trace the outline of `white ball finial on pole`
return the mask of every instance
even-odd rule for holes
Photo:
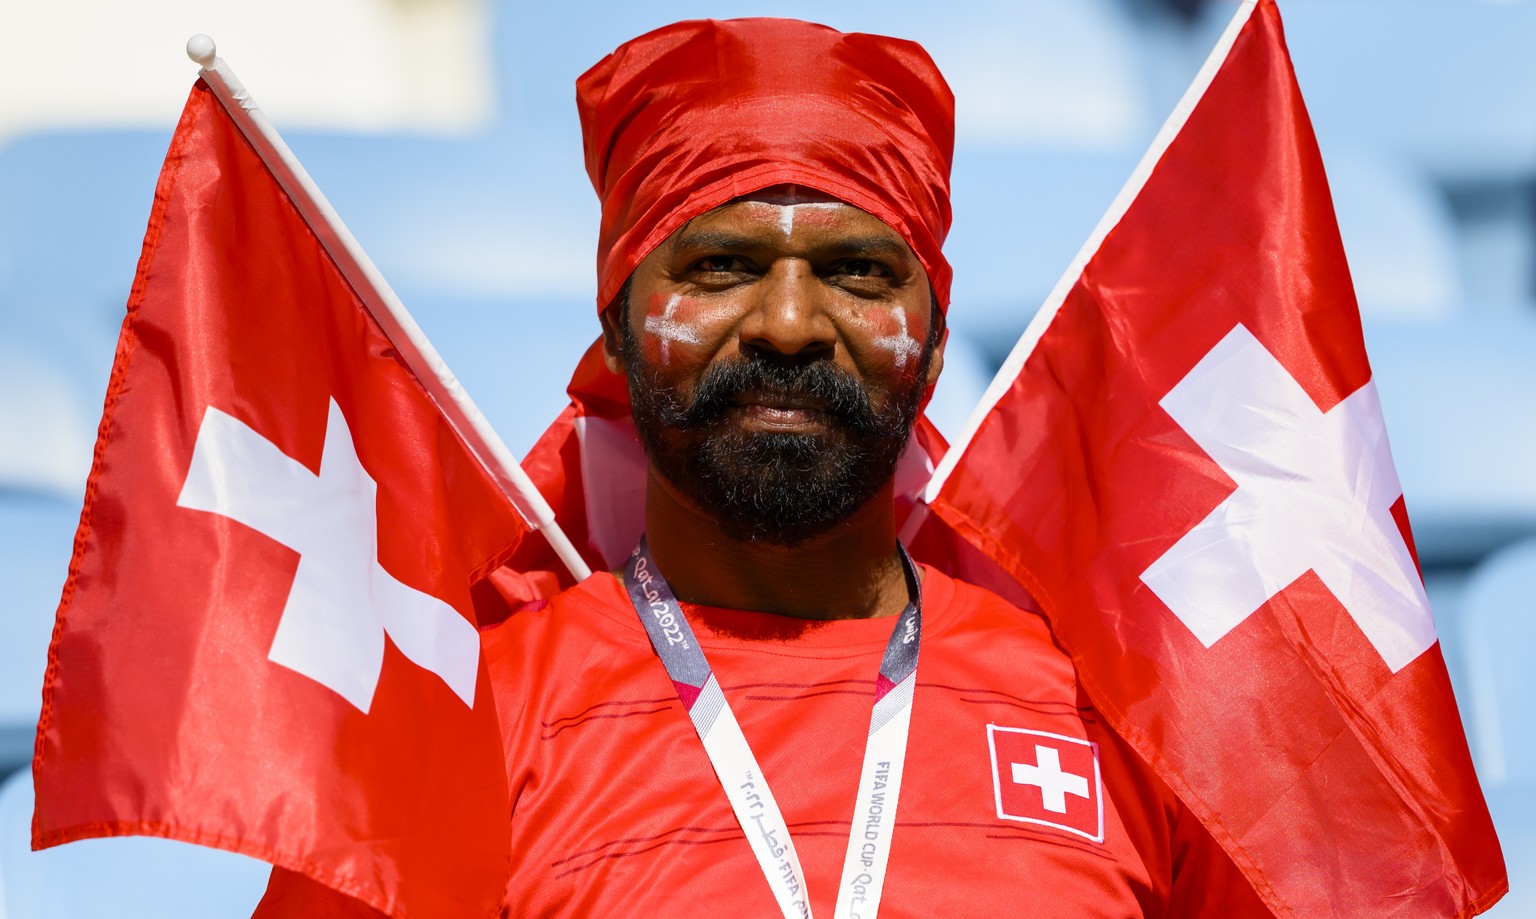
[[[206,34],[198,33],[189,38],[186,45],[186,52],[189,58],[206,69],[212,66],[216,58],[217,49],[214,40]]]

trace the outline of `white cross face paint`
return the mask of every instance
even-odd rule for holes
[[[663,366],[670,364],[670,346],[674,341],[697,345],[701,340],[697,331],[685,324],[677,321],[674,317],[677,308],[682,299],[682,294],[673,294],[668,300],[660,316],[648,315],[645,320],[644,326],[646,333],[658,339],[660,348],[660,355]]]
[[[921,344],[911,337],[908,330],[908,322],[905,309],[901,305],[891,306],[891,313],[897,324],[898,330],[895,334],[876,337],[873,341],[874,345],[892,352],[895,366],[898,372],[906,370],[908,364],[917,360],[922,350]]]

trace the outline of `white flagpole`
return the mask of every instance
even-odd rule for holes
[[[217,56],[214,41],[200,33],[187,41],[187,55],[201,66],[201,75],[277,179],[337,266],[451,426],[533,530],[541,531],[572,575],[580,581],[591,571],[559,526],[547,502],[427,338],[279,134],[225,62]]]

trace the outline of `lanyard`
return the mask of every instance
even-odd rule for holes
[[[624,583],[631,600],[690,717],[736,817],[786,919],[811,919],[811,912],[803,870],[782,813],[688,623],[684,611],[656,567],[643,537],[624,567]],[[888,864],[905,759],[921,632],[921,598],[915,568],[905,549],[900,549],[911,600],[899,616],[882,659],[850,833],[836,904],[836,919],[870,919],[877,914]]]

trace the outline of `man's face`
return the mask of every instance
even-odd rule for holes
[[[816,194],[780,188],[722,206],[691,221],[653,251],[631,276],[626,310],[614,309],[603,315],[610,365],[627,374],[639,434],[653,466],[675,491],[712,516],[735,538],[790,546],[835,527],[888,484],[908,438],[925,387],[936,378],[942,362],[929,284],[920,263],[899,234],[865,211]]]

